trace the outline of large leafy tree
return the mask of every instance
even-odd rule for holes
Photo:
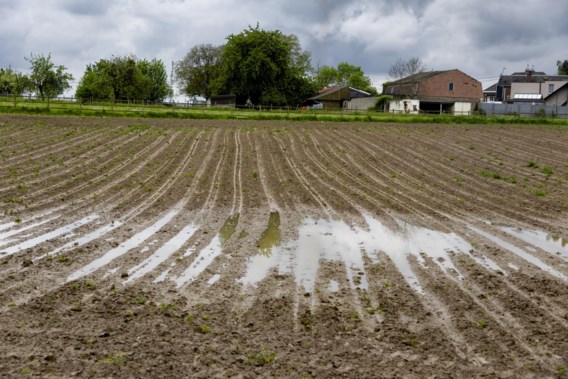
[[[568,75],[568,60],[560,61],[559,59],[557,62],[558,71],[558,75]]]
[[[223,46],[214,46],[210,44],[202,44],[193,47],[182,60],[178,61],[175,67],[176,79],[181,86],[183,92],[191,96],[201,96],[209,99],[215,90],[215,85],[217,84],[222,73],[222,56]]]
[[[239,34],[228,36],[222,55],[223,71],[219,79],[219,92],[232,93],[241,99],[249,99],[253,104],[297,105],[306,97],[313,94],[313,86],[307,71],[309,67],[309,55],[302,51],[297,37],[284,34],[277,30],[272,31],[262,30],[257,24],[256,28],[250,27]]]
[[[323,88],[332,85],[347,85],[373,94],[377,94],[376,90],[372,85],[370,78],[365,75],[361,67],[359,66],[352,65],[346,62],[341,62],[337,67],[323,66],[318,69],[315,78],[318,88]]]
[[[107,65],[100,61],[95,64],[88,64],[86,70],[77,87],[75,95],[77,98],[85,100],[86,99],[111,100],[115,98],[114,93],[114,89],[111,77],[106,71]]]
[[[168,75],[164,64],[161,60],[153,59],[150,61],[143,59],[137,62],[137,66],[144,77],[149,80],[149,91],[147,95],[147,99],[153,101],[159,101],[172,95],[172,89],[168,83]]]
[[[56,66],[51,60],[51,53],[46,56],[41,54],[35,55],[32,53],[29,58],[25,58],[31,63],[31,73],[29,77],[37,95],[39,95],[42,100],[46,98],[49,99],[57,96],[63,94],[64,91],[70,88],[70,83],[73,79],[72,75],[68,73],[66,67],[62,65]]]
[[[393,80],[398,80],[418,73],[425,72],[427,69],[420,57],[412,57],[407,60],[400,58],[390,67],[389,72],[389,78]]]
[[[163,99],[171,94],[171,89],[167,82],[167,73],[163,62],[155,59],[151,61],[145,60],[139,60],[134,56],[117,56],[110,59],[102,59],[93,64],[89,64],[76,90],[76,97],[83,99],[118,100],[128,101],[135,100],[144,100],[157,101]]]

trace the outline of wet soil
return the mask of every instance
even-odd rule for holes
[[[39,117],[0,115],[0,373],[5,377],[292,377],[404,378],[445,377],[555,378],[567,376],[568,360],[568,128],[555,126],[481,125],[397,125],[366,123],[323,123]]]

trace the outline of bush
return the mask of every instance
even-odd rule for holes
[[[393,100],[393,96],[389,95],[382,95],[378,97],[375,105],[374,108],[375,111],[383,111],[385,110],[385,106],[387,102]]]

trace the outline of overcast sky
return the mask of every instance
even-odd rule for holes
[[[505,0],[491,1],[467,0],[264,0],[0,0],[0,67],[10,67],[25,72],[29,72],[29,63],[23,59],[31,53],[51,54],[55,65],[64,64],[75,77],[75,85],[83,74],[86,64],[116,55],[134,54],[139,58],[160,58],[170,70],[172,60],[180,60],[192,46],[205,43],[223,44],[227,35],[239,33],[250,25],[255,26],[258,22],[263,29],[278,29],[287,34],[297,34],[305,50],[311,51],[313,65],[336,65],[342,61],[361,66],[377,87],[386,79],[389,68],[398,58],[421,57],[429,70],[439,70],[457,68],[483,82],[484,87],[493,84],[505,67],[505,73],[521,71],[529,64],[537,70],[552,74],[556,73],[556,60],[568,59],[568,0]]]

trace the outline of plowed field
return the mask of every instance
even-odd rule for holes
[[[0,123],[0,371],[4,376],[81,377],[444,377],[555,377],[565,375],[568,365],[568,128],[549,126],[449,125],[388,125],[369,123],[307,123],[195,120],[191,121],[1,116]]]

